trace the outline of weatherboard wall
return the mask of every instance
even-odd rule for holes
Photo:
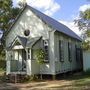
[[[17,35],[24,36],[24,31],[25,29],[29,29],[30,31],[30,37],[33,37],[44,36],[44,38],[48,38],[49,36],[48,35],[48,31],[49,29],[47,25],[46,26],[44,22],[43,24],[43,21],[37,17],[34,13],[31,13],[33,12],[28,9],[25,9],[21,16],[19,17],[17,21],[11,29],[6,37],[6,47],[8,47],[10,43],[14,40]]]
[[[63,34],[59,32],[56,32],[55,35],[54,41],[55,45],[54,50],[55,48],[55,73],[62,73],[70,71],[76,70],[80,68],[77,61],[76,60],[76,50],[75,46],[76,44],[79,48],[80,46],[80,42],[75,39],[71,38],[70,37]],[[63,42],[63,47],[64,51],[63,49],[64,58],[63,56],[64,61],[62,63],[60,60],[59,47],[59,40],[62,40]],[[71,42],[72,46],[72,52],[71,50],[72,55],[71,53],[72,60],[70,63],[68,56],[68,55],[68,42]]]
[[[46,63],[40,66],[41,65],[37,66],[35,61],[27,60],[27,73],[28,75],[35,74],[39,74],[37,73],[44,74],[51,74],[55,75],[57,73],[67,72],[68,71],[75,70],[78,66],[75,60],[75,44],[78,44],[78,46],[80,42],[75,39],[72,38],[59,32],[55,32],[52,27],[43,22],[41,18],[35,15],[30,9],[26,8],[23,12],[21,16],[19,17],[17,21],[11,29],[6,37],[6,47],[9,47],[11,43],[12,43],[16,36],[17,37],[19,35],[23,37],[25,37],[24,32],[24,30],[29,29],[30,31],[30,35],[28,36],[33,37],[38,37],[42,36],[42,39],[48,39],[49,41],[49,63]],[[60,62],[59,57],[59,40],[63,40],[64,42],[64,63]],[[73,46],[72,44],[73,49],[72,54],[72,62],[69,62],[68,59],[68,43],[69,41],[72,42]],[[7,64],[7,73],[11,72],[10,71],[9,61],[12,60],[7,56],[10,54],[6,53],[7,55],[6,54],[7,58],[6,56]]]
[[[6,38],[6,47],[9,47],[15,38],[19,35],[19,36],[23,36],[24,38],[24,31],[25,29],[29,29],[30,31],[30,37],[34,37],[43,36],[43,39],[50,39],[49,42],[50,46],[48,47],[50,48],[49,51],[49,59],[50,59],[48,64],[46,64],[42,65],[41,73],[44,74],[53,74],[55,73],[53,69],[54,69],[54,65],[53,67],[54,63],[54,36],[53,38],[54,34],[54,31],[51,30],[53,29],[46,24],[38,17],[31,11],[30,10],[26,8],[22,14],[18,19],[7,35]],[[28,71],[32,70],[28,68],[30,68],[31,68],[31,64],[30,65],[31,61],[30,63],[28,59],[27,68],[28,66],[27,70],[28,69],[27,72],[28,74],[32,74]],[[10,68],[9,70],[10,66],[8,65],[7,66],[7,73],[11,72],[10,71]],[[7,63],[8,64],[8,60],[10,63],[11,58],[6,57]],[[35,70],[35,68],[33,65],[33,69]],[[8,53],[6,53],[7,55],[8,57]],[[33,64],[35,63],[33,62],[31,63]],[[33,72],[35,73],[34,70]]]

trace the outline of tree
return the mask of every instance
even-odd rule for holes
[[[80,16],[78,20],[75,20],[75,22],[78,26],[80,31],[81,30],[82,31],[82,35],[83,43],[82,45],[84,49],[90,49],[90,8],[84,11],[85,12],[80,12],[79,16]]]
[[[3,32],[3,36],[4,34],[9,28],[14,21],[20,10],[21,9],[17,7],[13,7],[13,3],[12,0],[0,0],[0,31]],[[2,45],[0,45],[0,60],[5,58],[4,45],[4,39],[0,38],[1,40]],[[0,34],[1,34],[1,33],[0,32]]]
[[[20,9],[21,8],[15,7],[13,7],[13,3],[12,0],[0,0],[0,29],[3,33],[3,37],[5,34],[5,33],[10,27],[19,13]],[[1,38],[2,45],[4,45],[4,40],[5,39]]]
[[[15,19],[17,15],[18,14],[20,9],[16,7],[13,7],[13,5],[12,0],[0,0],[0,30],[5,31],[8,29],[9,29],[9,28],[11,24]]]

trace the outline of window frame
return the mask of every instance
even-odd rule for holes
[[[30,48],[27,49],[28,56],[27,54],[28,59],[32,59],[31,58],[30,56],[31,56],[30,52]]]
[[[72,43],[70,42],[68,42],[68,61],[71,62],[72,62]]]
[[[60,62],[64,62],[64,45],[62,44],[64,44],[63,40],[59,40],[59,60]]]
[[[45,53],[45,57],[44,62],[48,63],[49,61],[49,41],[50,40],[47,39],[43,40],[43,46]],[[48,48],[45,48],[46,47]],[[47,58],[47,59],[46,60],[46,58]]]
[[[79,62],[82,57],[82,50],[81,52],[82,48],[77,46],[78,45],[75,45],[76,55],[76,61]]]

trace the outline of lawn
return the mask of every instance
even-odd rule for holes
[[[0,90],[27,90],[25,89],[30,90],[90,90],[90,75],[78,74],[75,73],[70,75],[67,75],[61,78],[59,75],[60,78],[55,80],[50,80],[46,79],[48,80],[44,80],[37,82],[39,81],[31,81],[27,83],[7,83],[1,80],[4,80],[2,79],[3,77],[3,71],[0,75],[1,79],[0,77]]]

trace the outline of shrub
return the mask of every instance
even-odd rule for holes
[[[0,60],[0,71],[1,71],[5,70],[6,66],[6,61],[4,60]]]
[[[34,81],[39,80],[38,76],[36,75],[30,75],[32,76],[26,75],[24,79],[24,82],[30,81]]]
[[[45,55],[45,51],[42,49],[37,49],[35,52],[35,56],[37,61],[39,64],[43,64],[44,63]]]

